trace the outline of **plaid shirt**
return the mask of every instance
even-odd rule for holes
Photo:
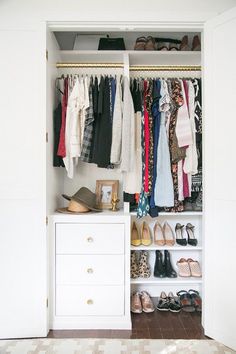
[[[83,140],[80,159],[83,161],[87,162],[91,162],[91,156],[90,151],[92,142],[93,134],[93,123],[94,119],[93,108],[92,87],[92,82],[90,82],[89,91],[89,108],[87,108],[86,113],[85,120],[85,124]]]

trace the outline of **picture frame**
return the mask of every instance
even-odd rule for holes
[[[112,199],[113,197],[117,198],[118,196],[119,180],[97,180],[96,183],[96,200],[98,208],[103,209],[111,209],[112,207]]]

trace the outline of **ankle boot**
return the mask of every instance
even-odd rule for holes
[[[162,253],[158,250],[156,250],[156,258],[154,268],[154,276],[157,277],[163,278],[166,277],[166,274],[162,259]]]
[[[150,266],[148,262],[148,252],[146,251],[141,251],[139,266],[139,276],[145,278],[149,278],[151,274]]]
[[[139,271],[137,257],[137,252],[135,251],[131,251],[131,262],[130,266],[131,278],[135,278],[139,277]]]
[[[175,278],[177,277],[177,273],[176,272],[173,268],[170,260],[170,255],[169,251],[165,250],[164,253],[165,254],[164,259],[164,267],[165,265],[166,276],[170,278]]]

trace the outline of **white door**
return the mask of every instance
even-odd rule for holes
[[[0,26],[0,36],[1,50],[0,61],[1,73],[0,96],[1,123],[0,136],[0,164],[1,168],[0,177],[0,306],[0,338],[38,337],[47,335],[47,313],[46,302],[47,298],[46,249],[46,212],[45,207],[46,203],[45,188],[46,183],[45,160],[45,152],[46,148],[45,139],[45,71],[42,63],[45,58],[45,36],[42,30],[35,30],[20,28],[5,30]]]
[[[204,270],[205,274],[204,308],[203,323],[206,335],[236,350],[236,145],[236,113],[235,109],[236,97],[236,8],[235,8],[205,23],[204,36],[204,100],[205,144],[204,148],[205,154],[205,262]]]

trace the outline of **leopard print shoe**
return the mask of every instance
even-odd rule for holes
[[[139,269],[137,257],[137,252],[135,251],[131,251],[131,261],[130,268],[131,274],[131,278],[135,278],[139,277]]]
[[[146,251],[141,251],[140,259],[139,264],[139,276],[143,278],[149,278],[151,275],[150,264],[149,266],[148,259],[148,252]]]

